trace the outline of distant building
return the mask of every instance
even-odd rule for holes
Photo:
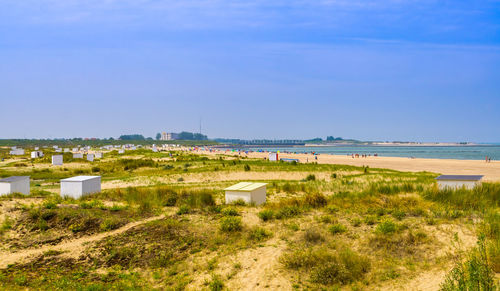
[[[42,151],[34,151],[32,152],[31,153],[31,158],[33,159],[43,157],[44,155]]]
[[[16,149],[12,149],[10,152],[10,155],[24,155],[25,153],[24,149],[14,148]]]
[[[169,133],[163,132],[161,135],[160,141],[161,140],[167,141],[170,140],[178,140],[179,138],[179,134],[175,133]]]
[[[482,175],[442,175],[436,178],[438,185],[439,189],[456,189],[464,187],[467,189],[472,189],[477,186],[481,184]]]
[[[63,165],[63,155],[53,155],[52,158],[52,165]]]

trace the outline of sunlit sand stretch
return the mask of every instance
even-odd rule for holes
[[[414,172],[425,171],[437,173],[441,174],[484,175],[484,181],[500,181],[500,161],[492,161],[488,164],[483,160],[465,160],[443,159],[434,159],[412,158],[371,156],[364,158],[352,158],[351,155],[340,155],[322,154],[315,156],[311,154],[293,153],[280,153],[278,158],[287,158],[298,159],[301,163],[312,162],[327,164],[341,164],[359,166],[368,166],[372,168],[382,168]],[[222,154],[264,159],[268,157],[268,153],[264,152],[236,152],[228,151],[220,149],[204,150],[201,148],[196,149],[182,148],[182,150],[189,150],[196,153],[211,155]]]

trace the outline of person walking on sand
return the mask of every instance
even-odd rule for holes
[[[486,156],[485,159],[486,163],[488,163],[488,156]]]

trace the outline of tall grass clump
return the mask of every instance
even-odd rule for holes
[[[481,210],[500,207],[500,183],[483,183],[483,184],[472,189],[461,188],[455,189],[450,188],[440,189],[436,187],[423,192],[423,197],[430,200],[454,206],[464,210]]]
[[[324,248],[316,249],[308,248],[310,249],[301,249],[284,255],[279,259],[286,268],[298,270],[303,270],[309,273],[311,282],[325,285],[342,284],[346,284],[357,281],[362,280],[371,267],[371,263],[369,259],[358,254],[348,248],[344,248],[335,252]]]
[[[226,216],[228,217],[223,217],[220,221],[220,229],[224,232],[233,232],[240,231],[242,228],[242,222],[240,217],[230,216]]]
[[[445,282],[440,286],[442,291],[469,290],[498,290],[499,286],[495,284],[494,274],[487,256],[485,241],[484,236],[480,236],[477,247],[471,251],[465,261],[459,260],[451,271],[447,276]]]
[[[304,204],[306,204],[306,205],[314,208],[318,208],[323,207],[327,205],[327,199],[323,194],[319,193],[313,193],[311,194],[307,194],[304,199]]]

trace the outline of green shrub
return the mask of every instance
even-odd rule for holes
[[[43,207],[46,209],[56,209],[57,207],[57,203],[54,201],[47,201],[43,203]]]
[[[249,232],[249,239],[255,241],[262,241],[272,237],[272,232],[260,227],[253,227]]]
[[[107,218],[109,219],[106,219],[101,223],[99,227],[101,231],[108,231],[116,229],[120,227],[121,225],[119,221],[115,219]]]
[[[400,210],[395,210],[392,212],[392,216],[398,220],[402,220],[406,215],[406,213],[404,211]]]
[[[228,216],[227,217],[223,217],[220,221],[220,229],[225,232],[233,232],[240,231],[242,228],[242,222],[240,217]]]
[[[312,194],[308,194],[306,195],[304,200],[305,204],[314,208],[316,208],[323,207],[327,205],[327,201],[326,197],[322,194],[318,193],[314,193]]]
[[[332,173],[331,176],[332,179],[337,179],[337,174],[336,173]]]
[[[259,218],[263,221],[267,221],[273,219],[274,215],[274,211],[270,210],[262,210],[257,214]]]
[[[246,206],[247,204],[243,199],[239,199],[234,201],[230,204],[232,204],[236,206]]]
[[[249,165],[247,164],[245,164],[244,169],[244,171],[250,171],[251,169]]]
[[[317,243],[324,240],[324,239],[320,232],[316,229],[315,229],[309,228],[311,229],[307,229],[304,234],[304,239],[306,242],[313,243]]]
[[[385,220],[378,225],[375,230],[376,233],[385,234],[385,235],[395,233],[398,229],[398,228],[397,224],[390,220]]]
[[[238,216],[240,215],[236,209],[231,207],[227,208],[225,208],[221,211],[224,216]]]
[[[177,210],[177,215],[179,215],[188,214],[190,211],[190,209],[188,205],[181,205],[179,208],[178,212]]]
[[[339,223],[337,223],[332,225],[328,228],[328,231],[334,235],[337,234],[343,233],[347,231],[347,227]]]
[[[221,291],[224,289],[224,285],[222,279],[221,281],[220,277],[214,275],[213,274],[212,279],[209,284],[208,284],[211,291]]]
[[[370,270],[371,264],[368,259],[359,255],[348,249],[342,249],[337,255],[333,257],[331,261],[326,262],[313,269],[311,273],[311,282],[317,283],[325,285],[340,284],[347,284],[362,279],[364,275]]]
[[[182,177],[180,177],[176,180],[179,182],[183,182],[184,180],[184,178]]]
[[[353,218],[351,221],[351,223],[354,227],[358,227],[361,226],[362,221],[360,220],[362,219],[355,217],[357,218]]]
[[[370,215],[368,217],[367,215],[364,219],[365,224],[369,225],[373,225],[377,223],[378,219],[376,216]]]
[[[282,219],[294,217],[300,215],[301,211],[299,207],[297,206],[287,206],[280,208],[275,215],[276,219]]]
[[[314,181],[316,180],[316,176],[313,174],[309,174],[305,179],[305,181]]]

